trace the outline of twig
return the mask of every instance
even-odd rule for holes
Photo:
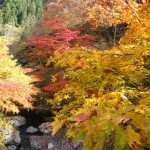
[[[142,24],[142,22],[140,20],[138,15],[137,14],[130,5],[128,1],[129,0],[126,0],[126,4],[127,3],[129,8],[130,8],[134,15],[136,16],[139,23]]]
[[[117,26],[115,26],[114,29],[114,38],[113,41],[114,39],[113,43],[115,47],[116,45],[116,32]]]

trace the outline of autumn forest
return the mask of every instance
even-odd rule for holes
[[[150,0],[0,0],[0,150],[8,150],[9,145],[6,141],[7,133],[3,129],[11,129],[12,124],[6,119],[11,115],[15,115],[20,114],[24,109],[28,112],[33,111],[36,109],[44,111],[46,109],[51,112],[51,123],[48,124],[52,129],[51,135],[55,136],[60,129],[65,129],[65,137],[74,141],[81,141],[82,150],[150,150]],[[57,149],[60,150],[68,150],[66,149]],[[43,148],[38,150],[44,150]]]

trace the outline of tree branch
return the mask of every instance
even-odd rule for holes
[[[125,0],[128,5],[128,6],[133,13],[136,17],[139,23],[142,24],[142,22],[140,20],[139,16],[137,14],[130,5],[128,1],[129,0]]]

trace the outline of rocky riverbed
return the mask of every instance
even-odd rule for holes
[[[65,128],[60,129],[54,136],[51,135],[52,131],[52,127],[50,125],[51,121],[52,123],[52,118],[50,113],[48,112],[44,113],[40,113],[36,111],[32,111],[26,112],[28,111],[22,111],[19,115],[15,116],[10,116],[6,119],[12,124],[12,129],[11,127],[8,133],[8,129],[4,129],[3,132],[7,137],[6,142],[5,142],[9,150],[80,150],[82,149],[82,145],[81,141],[72,141],[71,139],[67,139],[65,135],[66,131]]]

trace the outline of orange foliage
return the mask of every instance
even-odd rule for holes
[[[35,93],[33,86],[32,87],[31,82],[34,80],[25,74],[23,70],[18,66],[17,66],[16,62],[13,58],[13,57],[8,54],[8,48],[6,47],[7,43],[5,43],[6,38],[1,37],[0,40],[1,49],[0,50],[0,110],[5,112],[9,112],[18,113],[19,111],[18,105],[19,106],[23,106],[24,108],[31,109],[32,107],[33,99],[32,97]]]

